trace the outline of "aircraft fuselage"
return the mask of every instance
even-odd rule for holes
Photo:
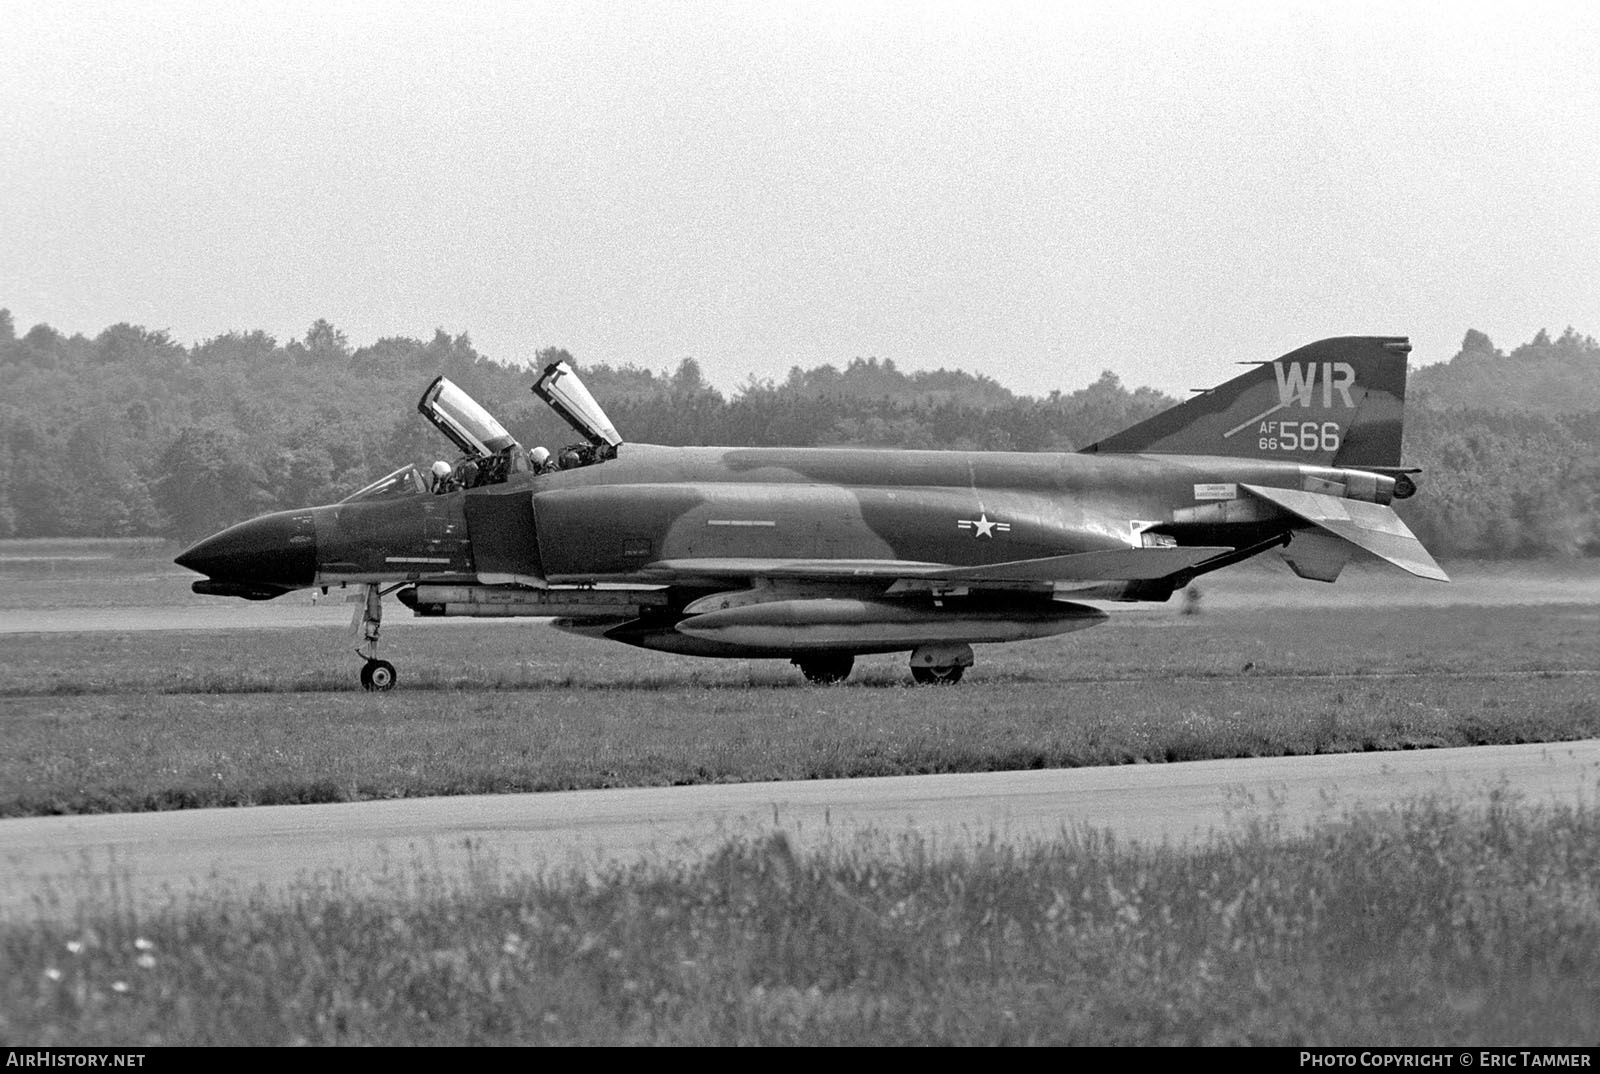
[[[1297,489],[1339,479],[1342,472],[1327,467],[1215,457],[767,448],[686,448],[627,444],[613,461],[567,471],[517,475],[502,484],[439,495],[422,493],[281,512],[238,525],[190,549],[182,561],[217,582],[267,590],[430,579],[565,585],[655,581],[659,562],[818,560],[908,562],[961,567],[1138,546],[1160,536],[1180,545],[1249,545],[1288,525],[1247,509],[1232,486],[1251,484]]]

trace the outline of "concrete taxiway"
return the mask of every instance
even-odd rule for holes
[[[279,890],[302,883],[337,883],[353,889],[392,890],[420,875],[453,879],[488,864],[504,870],[600,870],[613,863],[692,860],[730,839],[782,831],[799,847],[878,845],[911,833],[935,850],[1058,838],[1064,832],[1102,832],[1121,842],[1186,844],[1248,827],[1289,835],[1357,809],[1384,809],[1428,795],[1478,808],[1499,793],[1531,805],[1600,805],[1600,739],[1561,743],[1035,771],[415,799],[334,804],[0,820],[0,915],[12,919],[73,913],[84,899],[142,908],[224,891]]]

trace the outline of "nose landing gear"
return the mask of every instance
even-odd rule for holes
[[[352,619],[352,630],[361,640],[355,651],[366,660],[360,672],[360,681],[363,688],[370,692],[385,692],[393,689],[397,681],[397,672],[391,663],[377,658],[377,647],[381,625],[383,592],[377,584],[367,584],[362,587],[364,594]],[[389,593],[401,587],[394,586]]]

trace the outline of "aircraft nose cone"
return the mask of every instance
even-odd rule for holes
[[[314,582],[316,571],[316,542],[313,512],[306,510],[274,513],[241,523],[200,541],[175,558],[178,565],[217,580],[290,588],[309,586]]]

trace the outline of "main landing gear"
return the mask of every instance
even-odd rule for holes
[[[849,653],[828,653],[793,659],[792,663],[800,669],[807,681],[816,684],[834,684],[847,679],[853,667],[854,655]]]
[[[910,662],[913,680],[920,685],[953,685],[960,681],[966,668],[974,663],[973,651],[970,645],[964,643],[923,645],[912,652]]]
[[[911,668],[913,680],[920,685],[952,685],[959,682],[963,675],[965,669],[960,665],[919,667],[913,664]]]
[[[952,685],[960,681],[965,671],[974,661],[972,647],[964,643],[932,644],[922,646],[911,653],[910,664],[913,681],[919,685]],[[849,653],[819,653],[793,658],[791,662],[800,669],[807,681],[816,684],[832,684],[844,681],[850,675],[855,657]]]
[[[393,689],[397,681],[397,674],[393,665],[387,661],[378,659],[376,654],[381,624],[383,592],[377,584],[367,584],[362,587],[364,596],[352,620],[352,629],[361,640],[355,651],[366,660],[360,672],[360,681],[363,688],[370,692],[384,692]],[[392,592],[401,586],[394,586],[387,592]]]

